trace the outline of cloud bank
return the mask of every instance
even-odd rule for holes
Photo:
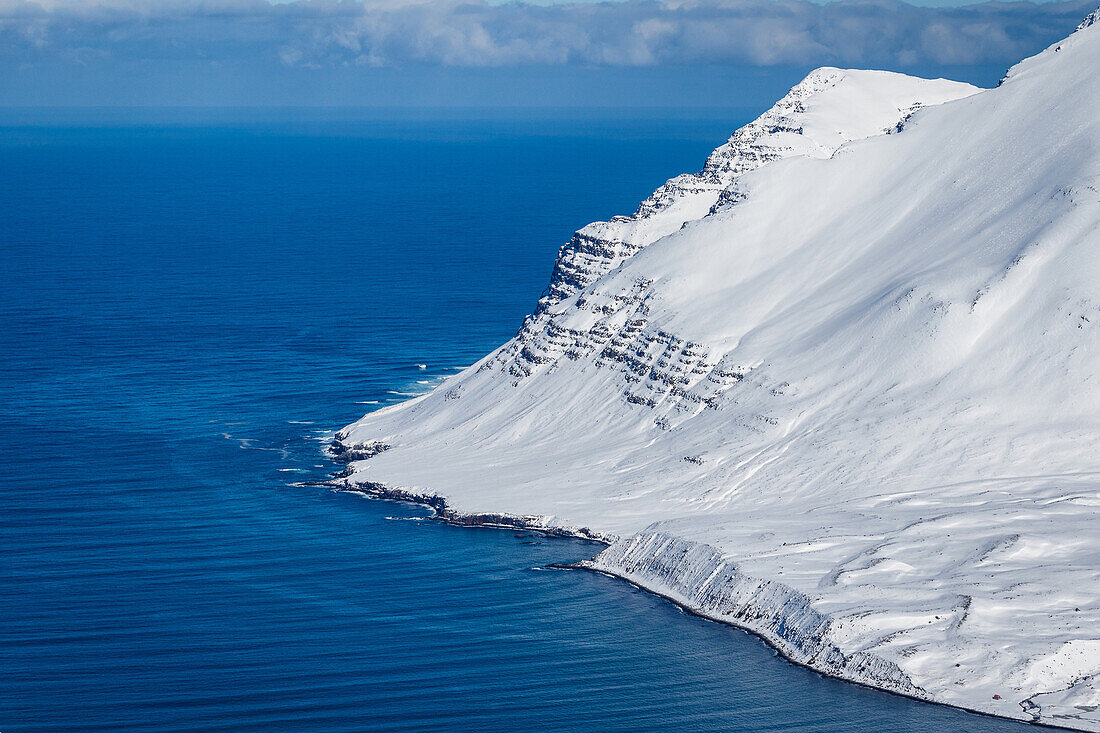
[[[87,66],[102,62],[145,64],[161,62],[258,63],[295,68],[438,66],[449,67],[565,66],[630,67],[709,65],[792,66],[833,65],[889,68],[940,65],[1009,64],[1068,34],[1097,1],[1045,4],[991,2],[962,8],[917,7],[892,0],[849,0],[821,5],[801,0],[645,0],[539,6],[516,3],[493,5],[477,0],[311,0],[276,5],[262,0],[0,0],[0,64],[28,68],[38,64]]]

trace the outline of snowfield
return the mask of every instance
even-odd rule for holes
[[[673,178],[630,216],[588,226],[563,248],[549,289],[515,338],[424,397],[371,413],[338,433],[335,453],[351,461],[345,485],[442,499],[454,515],[512,516],[530,524],[603,537],[612,544],[591,563],[711,616],[756,631],[794,660],[833,675],[933,701],[1070,728],[1100,731],[1100,27],[1096,13],[1065,41],[1016,66],[996,90],[867,71],[817,70],[772,109],[716,150],[701,173]]]

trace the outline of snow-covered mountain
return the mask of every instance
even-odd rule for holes
[[[1100,24],[1095,13],[1072,37],[1013,68],[998,89],[986,90],[883,73],[821,69],[714,153],[701,173],[671,179],[631,216],[587,226],[562,250],[550,289],[514,339],[426,396],[367,415],[338,434],[335,452],[353,461],[343,481],[362,490],[425,497],[452,516],[514,521],[602,537],[612,543],[592,565],[764,636],[790,658],[830,674],[935,701],[1072,728],[1100,730],[1100,177]]]

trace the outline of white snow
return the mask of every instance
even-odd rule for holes
[[[349,484],[381,484],[412,493],[443,496],[455,512],[522,516],[541,526],[581,529],[616,541],[592,563],[718,618],[757,630],[795,660],[845,678],[985,712],[1085,730],[1100,730],[1100,155],[1100,23],[1087,24],[1064,42],[1016,66],[993,91],[878,72],[820,70],[713,155],[703,173],[672,179],[633,215],[586,227],[562,252],[551,289],[515,339],[427,395],[371,413],[336,436],[342,445],[389,449],[353,464]]]

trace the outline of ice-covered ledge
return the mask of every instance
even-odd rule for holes
[[[645,589],[665,597],[704,617],[752,631],[774,646],[785,658],[828,675],[922,699],[930,699],[895,663],[862,651],[845,651],[833,642],[831,633],[832,619],[816,610],[809,597],[781,583],[750,577],[713,547],[663,533],[656,527],[634,536],[616,541],[584,566],[625,579]]]

